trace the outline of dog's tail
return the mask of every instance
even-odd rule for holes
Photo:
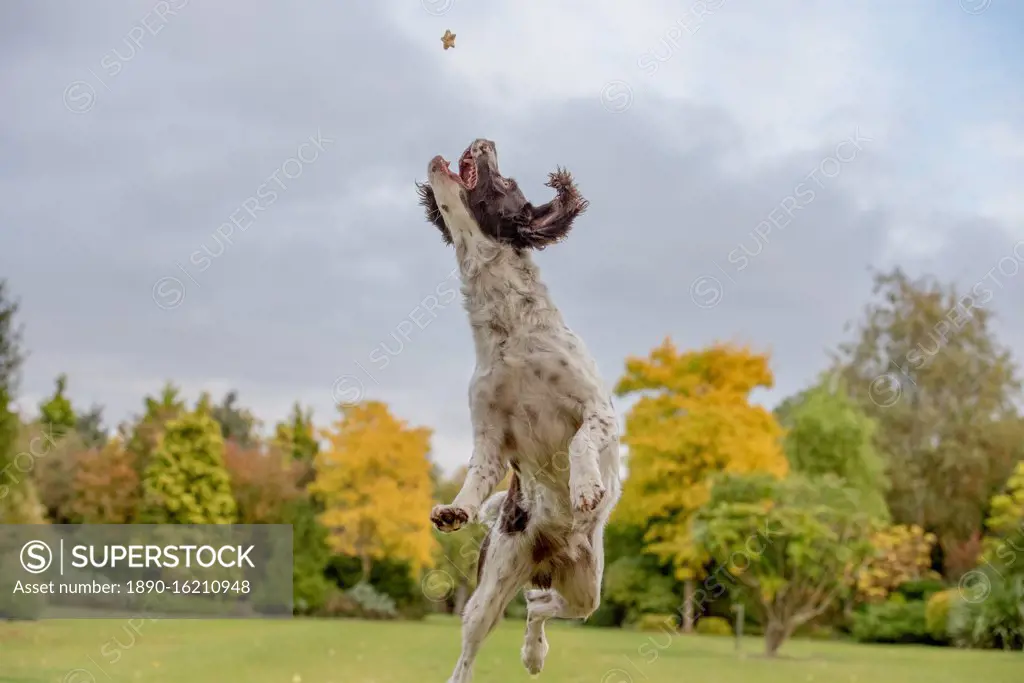
[[[487,499],[482,505],[478,517],[478,521],[486,526],[491,527],[498,519],[502,505],[507,495],[507,491],[499,491]]]

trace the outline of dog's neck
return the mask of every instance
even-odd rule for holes
[[[454,240],[458,260],[465,305],[473,332],[478,357],[500,353],[502,345],[512,336],[532,330],[565,326],[560,313],[551,300],[547,287],[540,279],[539,270],[528,253],[483,238],[472,240]]]

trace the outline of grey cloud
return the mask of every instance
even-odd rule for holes
[[[527,121],[476,105],[456,78],[401,40],[369,6],[251,4],[192,2],[140,48],[117,75],[96,86],[95,107],[79,115],[66,110],[61,96],[68,83],[86,77],[123,38],[153,4],[26,9],[20,38],[1,52],[0,83],[17,104],[1,114],[0,150],[10,162],[0,173],[0,270],[23,299],[28,346],[33,350],[22,389],[30,397],[49,392],[56,373],[69,372],[75,400],[105,402],[112,422],[138,410],[143,391],[157,392],[161,380],[241,388],[243,400],[272,422],[294,398],[314,405],[321,423],[332,417],[332,387],[339,376],[357,377],[362,395],[390,400],[404,419],[436,428],[440,444],[465,444],[470,430],[465,388],[473,366],[473,346],[459,301],[433,305],[456,262],[420,212],[412,186],[437,152],[452,158],[475,136],[495,136],[506,172],[517,177],[530,197],[546,202],[545,175],[559,163],[571,168],[592,205],[567,241],[536,255],[559,306],[596,356],[609,384],[615,381],[627,354],[642,354],[668,334],[685,347],[733,337],[773,351],[780,394],[795,390],[825,365],[824,349],[840,340],[843,321],[856,314],[869,292],[868,264],[881,265],[895,217],[885,210],[863,211],[856,202],[857,178],[885,161],[867,153],[826,186],[784,229],[773,231],[744,271],[719,272],[739,245],[757,249],[751,232],[837,144],[825,139],[819,149],[776,160],[770,167],[734,166],[746,154],[743,132],[726,111],[671,101],[638,100],[623,114],[608,114],[597,98],[564,102]],[[316,131],[335,141],[227,246],[212,235]],[[954,275],[989,251],[963,236],[996,232],[967,223],[950,227],[946,252],[927,268]],[[724,292],[717,306],[702,309],[691,300],[691,284],[704,274],[718,277]],[[154,282],[177,277],[187,289],[180,306],[164,311],[152,300]],[[189,256],[205,247],[218,255],[201,271]],[[462,463],[469,453],[445,451],[435,455],[446,467]],[[653,120],[693,133],[686,147]],[[1007,291],[1005,311],[1020,310],[1019,295]]]

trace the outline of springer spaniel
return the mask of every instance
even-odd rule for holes
[[[476,350],[476,366],[469,390],[474,446],[464,486],[451,504],[434,507],[431,522],[445,533],[477,520],[491,526],[478,555],[478,585],[463,611],[462,651],[449,683],[469,683],[478,649],[520,587],[532,585],[525,595],[529,612],[521,660],[531,675],[541,671],[548,648],[543,626],[549,618],[586,618],[598,608],[604,560],[602,531],[621,491],[618,423],[609,395],[583,342],[567,327],[540,277],[529,252],[562,240],[587,205],[565,169],[550,174],[547,185],[557,192],[555,200],[537,207],[528,202],[514,180],[500,175],[494,142],[478,138],[460,157],[458,174],[441,155],[433,158],[428,165],[428,184],[416,184],[428,219],[455,250]],[[509,491],[490,495],[510,467],[514,470]]]

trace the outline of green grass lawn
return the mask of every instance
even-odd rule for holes
[[[34,622],[0,622],[0,680],[4,683],[235,683],[425,683],[446,681],[459,651],[459,626],[453,618],[431,618],[424,622],[370,622],[339,620],[251,621],[176,621],[136,622],[137,632],[124,620],[69,620]],[[559,624],[548,627],[551,648],[541,680],[568,683],[1024,683],[1024,654],[903,646],[865,646],[817,641],[791,641],[776,660],[763,659],[759,639],[745,641],[745,657],[736,656],[733,639],[701,636],[675,636],[588,628]],[[475,683],[502,683],[531,680],[518,660],[523,624],[510,620],[499,626],[486,643],[477,664]]]

